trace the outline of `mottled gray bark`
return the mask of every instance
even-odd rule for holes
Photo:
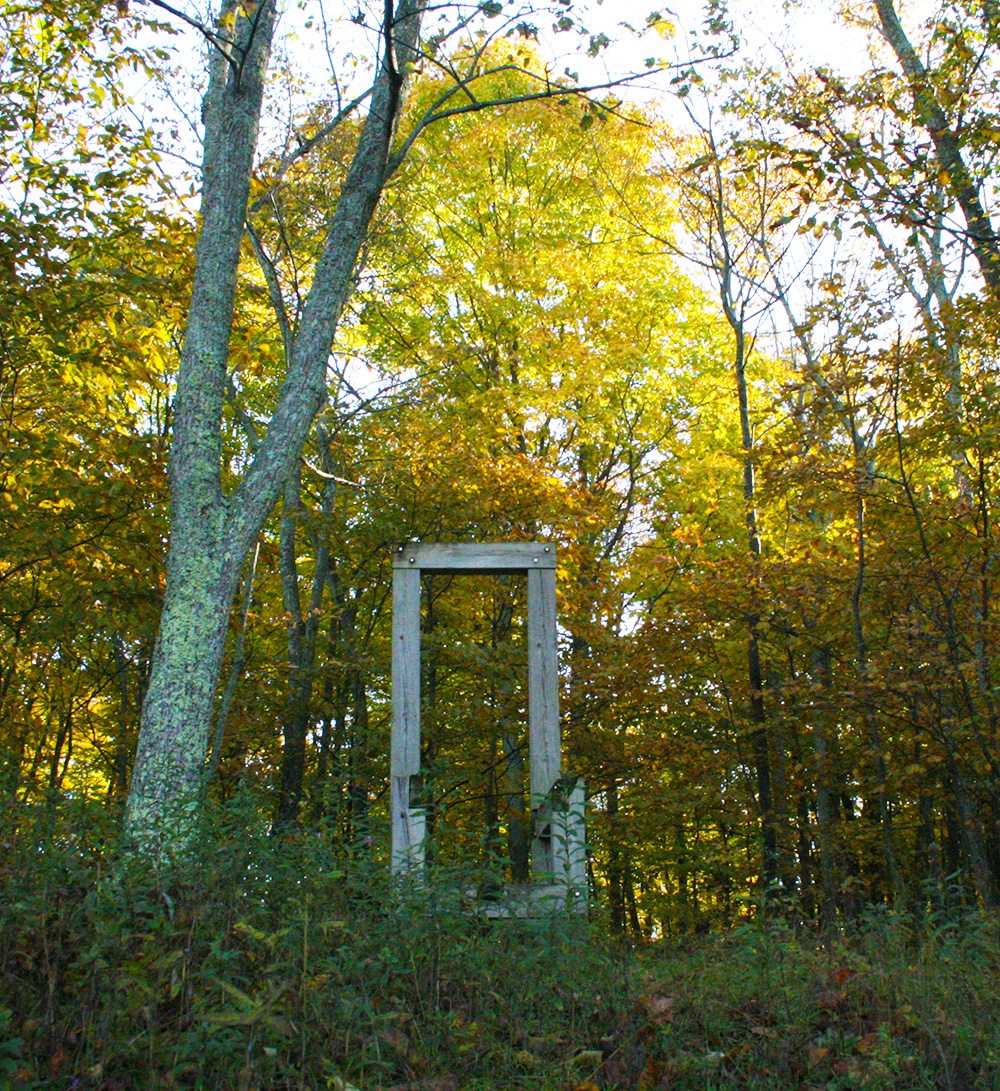
[[[205,784],[209,783],[217,771],[221,760],[225,731],[236,690],[246,667],[246,641],[250,611],[253,599],[253,588],[260,549],[259,540],[251,549],[243,582],[242,601],[239,608],[239,624],[234,643],[230,666],[215,720],[211,749],[205,771]]]
[[[202,111],[205,128],[202,215],[191,300],[177,384],[170,466],[171,520],[166,596],[142,718],[126,818],[128,833],[148,854],[187,845],[197,829],[198,802],[231,609],[244,559],[280,493],[311,425],[326,397],[328,359],[341,311],[351,292],[358,257],[386,179],[390,145],[400,106],[405,74],[417,40],[424,0],[387,1],[381,63],[358,145],[330,224],[274,412],[245,476],[231,496],[222,489],[222,417],[239,261],[275,18],[274,0],[264,0],[249,18],[225,0],[219,34],[223,45],[214,52]],[[232,33],[223,30],[232,15],[238,15]]]

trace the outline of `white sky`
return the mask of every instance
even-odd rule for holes
[[[377,35],[350,19],[360,3],[381,10],[381,0],[280,0],[287,8],[277,37],[279,65],[284,51],[298,80],[273,87],[261,147],[266,153],[279,141],[288,116],[309,102],[331,96],[331,71],[336,71],[343,95],[349,97],[367,86],[371,70],[366,64],[378,46]],[[754,55],[776,65],[787,63],[796,68],[827,67],[849,77],[872,65],[870,50],[877,37],[861,26],[846,26],[839,16],[838,5],[827,0],[803,0],[785,5],[779,0],[730,0],[731,19],[744,44],[740,55],[727,62],[733,66]],[[670,0],[658,8],[677,28],[671,40],[649,30],[639,36],[628,28],[643,29],[650,11],[657,10],[651,0],[591,0],[578,16],[590,33],[603,33],[614,43],[596,59],[564,54],[573,46],[572,36],[550,34],[551,16],[538,18],[541,46],[557,56],[556,73],[566,67],[579,72],[582,82],[593,83],[631,71],[644,71],[647,56],[667,61],[690,56],[692,35],[701,35],[704,13],[701,0]],[[200,157],[198,123],[205,47],[193,32],[174,40],[179,75],[173,84],[172,102],[159,98],[151,110],[160,121],[178,133],[173,143],[180,157],[163,161],[166,172],[178,172],[184,159],[191,165],[191,208],[197,205],[193,182]],[[684,120],[680,108],[670,105],[668,73],[652,73],[634,87],[637,98],[659,98],[661,115],[679,126]],[[897,0],[914,36],[919,15],[928,10],[928,0]],[[209,0],[191,0],[190,15],[198,16],[195,4],[206,4]],[[327,35],[322,34],[324,5]]]
[[[596,60],[588,58],[571,35],[550,33],[551,17],[539,17],[540,46],[556,58],[555,71],[578,71],[582,80],[593,83],[628,72],[645,71],[646,58],[669,61],[688,56],[693,42],[702,36],[703,7],[700,0],[672,0],[657,7],[652,0],[590,0],[572,11],[591,33],[604,33],[613,43]],[[374,0],[287,0],[277,40],[276,61],[287,57],[298,80],[272,89],[269,113],[272,123],[263,143],[272,143],[279,136],[275,126],[291,109],[332,93],[331,71],[335,69],[344,95],[356,94],[367,83],[366,63],[376,47],[375,36],[350,18]],[[785,7],[780,0],[729,0],[733,22],[744,43],[741,56],[761,55],[778,64],[783,51],[795,66],[826,66],[848,74],[869,65],[865,30],[845,27],[835,13],[837,5],[821,0],[805,0]],[[180,158],[173,165],[179,171],[182,159],[195,164],[200,157],[197,141],[201,83],[204,67],[204,45],[195,33],[188,31],[167,42],[173,49],[177,71],[166,97],[160,87],[137,91],[135,99],[146,102],[144,113],[157,129],[178,133],[170,143]],[[670,75],[652,72],[636,83],[630,93],[640,100],[666,100]],[[677,28],[671,41],[651,30],[637,36],[629,27],[641,29],[653,10],[660,10]],[[194,18],[206,19],[205,0],[194,0],[183,9]],[[667,117],[675,113],[663,104]]]

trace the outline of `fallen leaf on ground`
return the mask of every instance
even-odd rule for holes
[[[570,1060],[571,1067],[575,1069],[596,1068],[602,1063],[604,1056],[602,1052],[598,1050],[583,1050],[573,1056]]]

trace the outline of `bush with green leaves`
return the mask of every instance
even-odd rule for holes
[[[488,921],[474,914],[476,873],[435,873],[403,890],[390,880],[386,861],[368,848],[352,859],[322,827],[296,828],[274,837],[252,798],[217,812],[190,856],[161,869],[129,857],[117,839],[118,817],[84,801],[5,815],[0,883],[0,1088],[96,1091],[183,1088],[208,1091],[656,1091],[896,1088],[1000,1087],[1000,1036],[993,1015],[1000,1003],[1000,949],[995,918],[967,909],[914,922],[881,915],[836,940],[798,931],[781,919],[753,921],[735,932],[634,949],[609,936],[596,906],[594,921],[556,915],[540,920]]]

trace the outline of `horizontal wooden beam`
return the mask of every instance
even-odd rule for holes
[[[556,565],[556,550],[554,544],[541,542],[501,543],[404,543],[393,547],[393,567],[397,569],[424,569],[445,572],[479,572],[485,574],[505,574],[536,569],[554,569]]]

